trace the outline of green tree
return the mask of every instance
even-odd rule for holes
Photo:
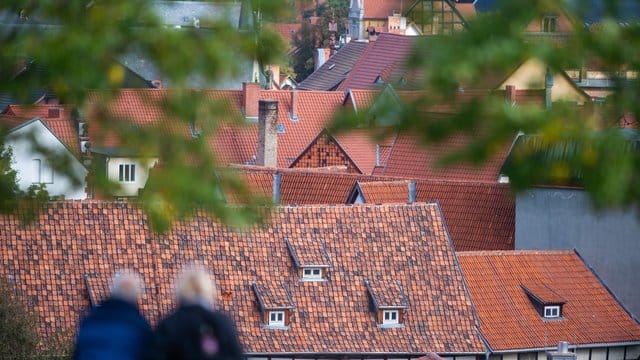
[[[61,2],[9,0],[0,3],[0,12],[7,19],[17,19],[16,23],[0,27],[0,64],[4,70],[31,58],[49,71],[40,74],[39,84],[53,91],[63,103],[83,106],[88,89],[101,90],[104,96],[97,109],[105,109],[114,90],[122,86],[125,79],[123,68],[115,60],[133,50],[152,60],[158,71],[166,75],[174,89],[166,101],[167,114],[186,124],[196,120],[203,136],[196,140],[168,133],[157,127],[142,128],[133,138],[130,126],[120,126],[106,115],[100,118],[102,128],[112,128],[121,135],[127,147],[137,153],[159,155],[162,160],[162,169],[156,173],[155,184],[148,187],[138,203],[150,216],[151,223],[156,230],[167,230],[175,219],[188,217],[196,206],[239,227],[259,219],[258,212],[250,210],[264,203],[247,200],[247,208],[222,206],[220,194],[223,188],[238,188],[237,179],[219,175],[215,157],[203,143],[219,121],[230,121],[219,105],[203,101],[197,92],[184,90],[188,80],[196,77],[204,81],[213,82],[240,73],[243,64],[255,60],[262,64],[278,62],[277,57],[282,56],[284,47],[277,35],[261,28],[261,19],[277,19],[287,15],[286,0],[242,0],[243,14],[249,15],[240,31],[229,23],[225,15],[200,20],[199,27],[177,29],[166,26],[150,11],[152,1],[132,1],[124,0],[96,1],[74,0]],[[23,95],[19,100],[27,104],[29,82],[1,81],[0,91]],[[16,209],[15,198],[2,197],[2,209]],[[97,178],[98,191],[110,189],[114,185]],[[2,184],[2,193],[13,193],[10,180]],[[218,1],[239,6],[240,2]]]
[[[0,358],[5,359],[24,359],[33,358],[37,353],[36,347],[38,343],[39,339],[35,317],[16,297],[10,286],[6,283],[4,279],[0,279]]]

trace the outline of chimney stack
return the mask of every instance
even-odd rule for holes
[[[517,94],[516,89],[514,85],[507,85],[505,90],[506,90],[505,96],[507,102],[513,104],[517,102]]]
[[[560,341],[558,346],[558,350],[554,352],[547,352],[547,360],[576,360],[577,356],[575,352],[569,351],[569,343],[565,341]]]
[[[256,82],[254,83],[247,82],[243,82],[243,87],[242,91],[243,99],[243,108],[244,114],[246,118],[254,118],[258,117],[258,103],[260,95],[260,84]]]
[[[259,100],[259,112],[258,121],[259,125],[258,144],[258,148],[256,161],[256,165],[270,167],[277,167],[277,131],[278,109],[278,102],[275,100]]]

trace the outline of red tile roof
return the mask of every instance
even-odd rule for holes
[[[407,10],[410,5],[410,2],[406,0],[363,0],[364,15],[364,19],[383,19],[387,20],[388,16],[393,15],[394,10],[396,12],[403,13]]]
[[[441,159],[452,152],[461,150],[470,144],[471,138],[460,135],[454,136],[440,143],[426,146],[420,143],[418,136],[407,134],[401,134],[397,138],[389,155],[385,169],[379,174],[388,176],[436,180],[496,183],[498,180],[501,168],[508,155],[511,144],[510,142],[503,145],[496,154],[477,165],[465,163],[459,163],[444,167],[440,166]]]
[[[409,180],[396,180],[394,181],[375,181],[371,182],[363,181],[359,181],[357,184],[366,203],[372,204],[395,203],[407,203],[409,200]]]
[[[48,337],[57,331],[74,331],[80,316],[88,309],[89,303],[85,274],[91,279],[107,279],[116,269],[124,267],[139,270],[146,282],[146,291],[141,301],[141,310],[154,322],[173,307],[171,284],[180,265],[196,260],[215,275],[220,292],[219,308],[230,312],[237,324],[241,340],[248,354],[299,353],[373,353],[382,354],[407,353],[422,355],[428,351],[443,353],[485,353],[485,348],[476,330],[471,301],[467,294],[437,206],[433,204],[413,205],[281,207],[274,211],[271,223],[244,231],[231,231],[197,212],[189,222],[179,223],[166,235],[157,235],[151,232],[145,216],[132,204],[119,202],[55,202],[46,207],[32,225],[25,226],[16,217],[0,216],[0,226],[3,245],[0,249],[0,275],[14,287],[19,297],[27,302],[37,316],[41,334]],[[377,283],[396,282],[406,296],[409,306],[404,315],[404,327],[389,329],[377,328],[370,307],[364,279]],[[284,240],[307,239],[322,239],[332,264],[327,282],[300,282]],[[252,286],[254,282],[272,290],[284,288],[295,306],[289,331],[264,328]]]
[[[640,325],[630,317],[578,255],[573,251],[525,251],[471,252],[458,253],[458,259],[481,322],[480,330],[494,351],[553,347],[560,341],[568,341],[578,345],[635,342],[640,341]],[[555,320],[544,320],[534,307],[532,301],[523,289],[521,285],[536,282],[552,289],[555,293],[566,301],[562,308],[562,318]]]
[[[375,89],[381,86],[375,83],[377,77],[384,75],[388,78],[390,73],[399,75],[404,67],[403,63],[408,57],[414,44],[418,38],[414,36],[407,36],[388,33],[381,33],[375,42],[371,42],[369,46],[361,56],[360,60],[355,64],[348,77],[339,87],[340,90],[353,89]]]
[[[25,119],[40,118],[42,121],[61,142],[76,156],[80,156],[80,146],[77,128],[71,114],[73,107],[69,105],[62,105],[57,104],[53,105],[9,105],[5,112],[8,115],[15,116],[19,119]],[[55,112],[57,115],[54,117],[49,117]]]
[[[344,96],[341,92],[308,91],[298,92],[297,99],[298,120],[292,120],[289,115],[291,108],[291,91],[279,90],[261,90],[260,99],[276,99],[279,105],[278,123],[283,125],[284,133],[278,134],[278,167],[287,167],[314,138],[331,120],[334,114],[341,106]],[[204,90],[197,92],[207,100],[221,102],[229,110],[228,115],[216,119],[219,123],[216,133],[207,139],[212,152],[222,164],[246,164],[255,160],[257,149],[258,123],[233,123],[232,120],[241,118],[242,92],[237,90]],[[173,133],[189,137],[191,136],[188,124],[168,117],[163,110],[163,102],[170,90],[162,89],[125,89],[109,104],[108,111],[115,116],[129,119],[126,124],[135,124],[139,126],[158,126]],[[114,132],[105,132],[98,122],[98,114],[89,111],[89,134],[95,146],[119,146],[121,141]],[[89,101],[97,101],[97,93],[89,95]]]
[[[515,243],[515,200],[507,184],[487,183],[426,181],[418,180],[416,185],[417,201],[424,202],[439,202],[456,251],[491,250],[513,250]]]

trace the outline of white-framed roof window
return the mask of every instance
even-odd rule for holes
[[[384,310],[383,313],[383,319],[382,324],[398,324],[399,322],[399,314],[398,310]]]
[[[317,280],[322,279],[322,269],[320,268],[303,268],[302,271],[302,278],[306,280]]]
[[[119,172],[119,182],[135,182],[135,181],[136,175],[135,177],[136,168],[135,164],[120,164],[118,174]]]
[[[560,317],[560,306],[556,305],[552,306],[544,306],[544,318],[556,318]]]
[[[281,327],[285,326],[285,312],[283,311],[269,311],[269,321],[268,325],[271,326],[281,326]]]

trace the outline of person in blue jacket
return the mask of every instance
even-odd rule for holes
[[[137,305],[138,299],[144,291],[140,275],[127,269],[116,274],[112,283],[110,297],[92,310],[81,322],[76,340],[73,358],[78,360],[91,359],[95,360],[110,359],[134,360],[143,358],[153,338],[153,333],[149,324],[139,311]]]

